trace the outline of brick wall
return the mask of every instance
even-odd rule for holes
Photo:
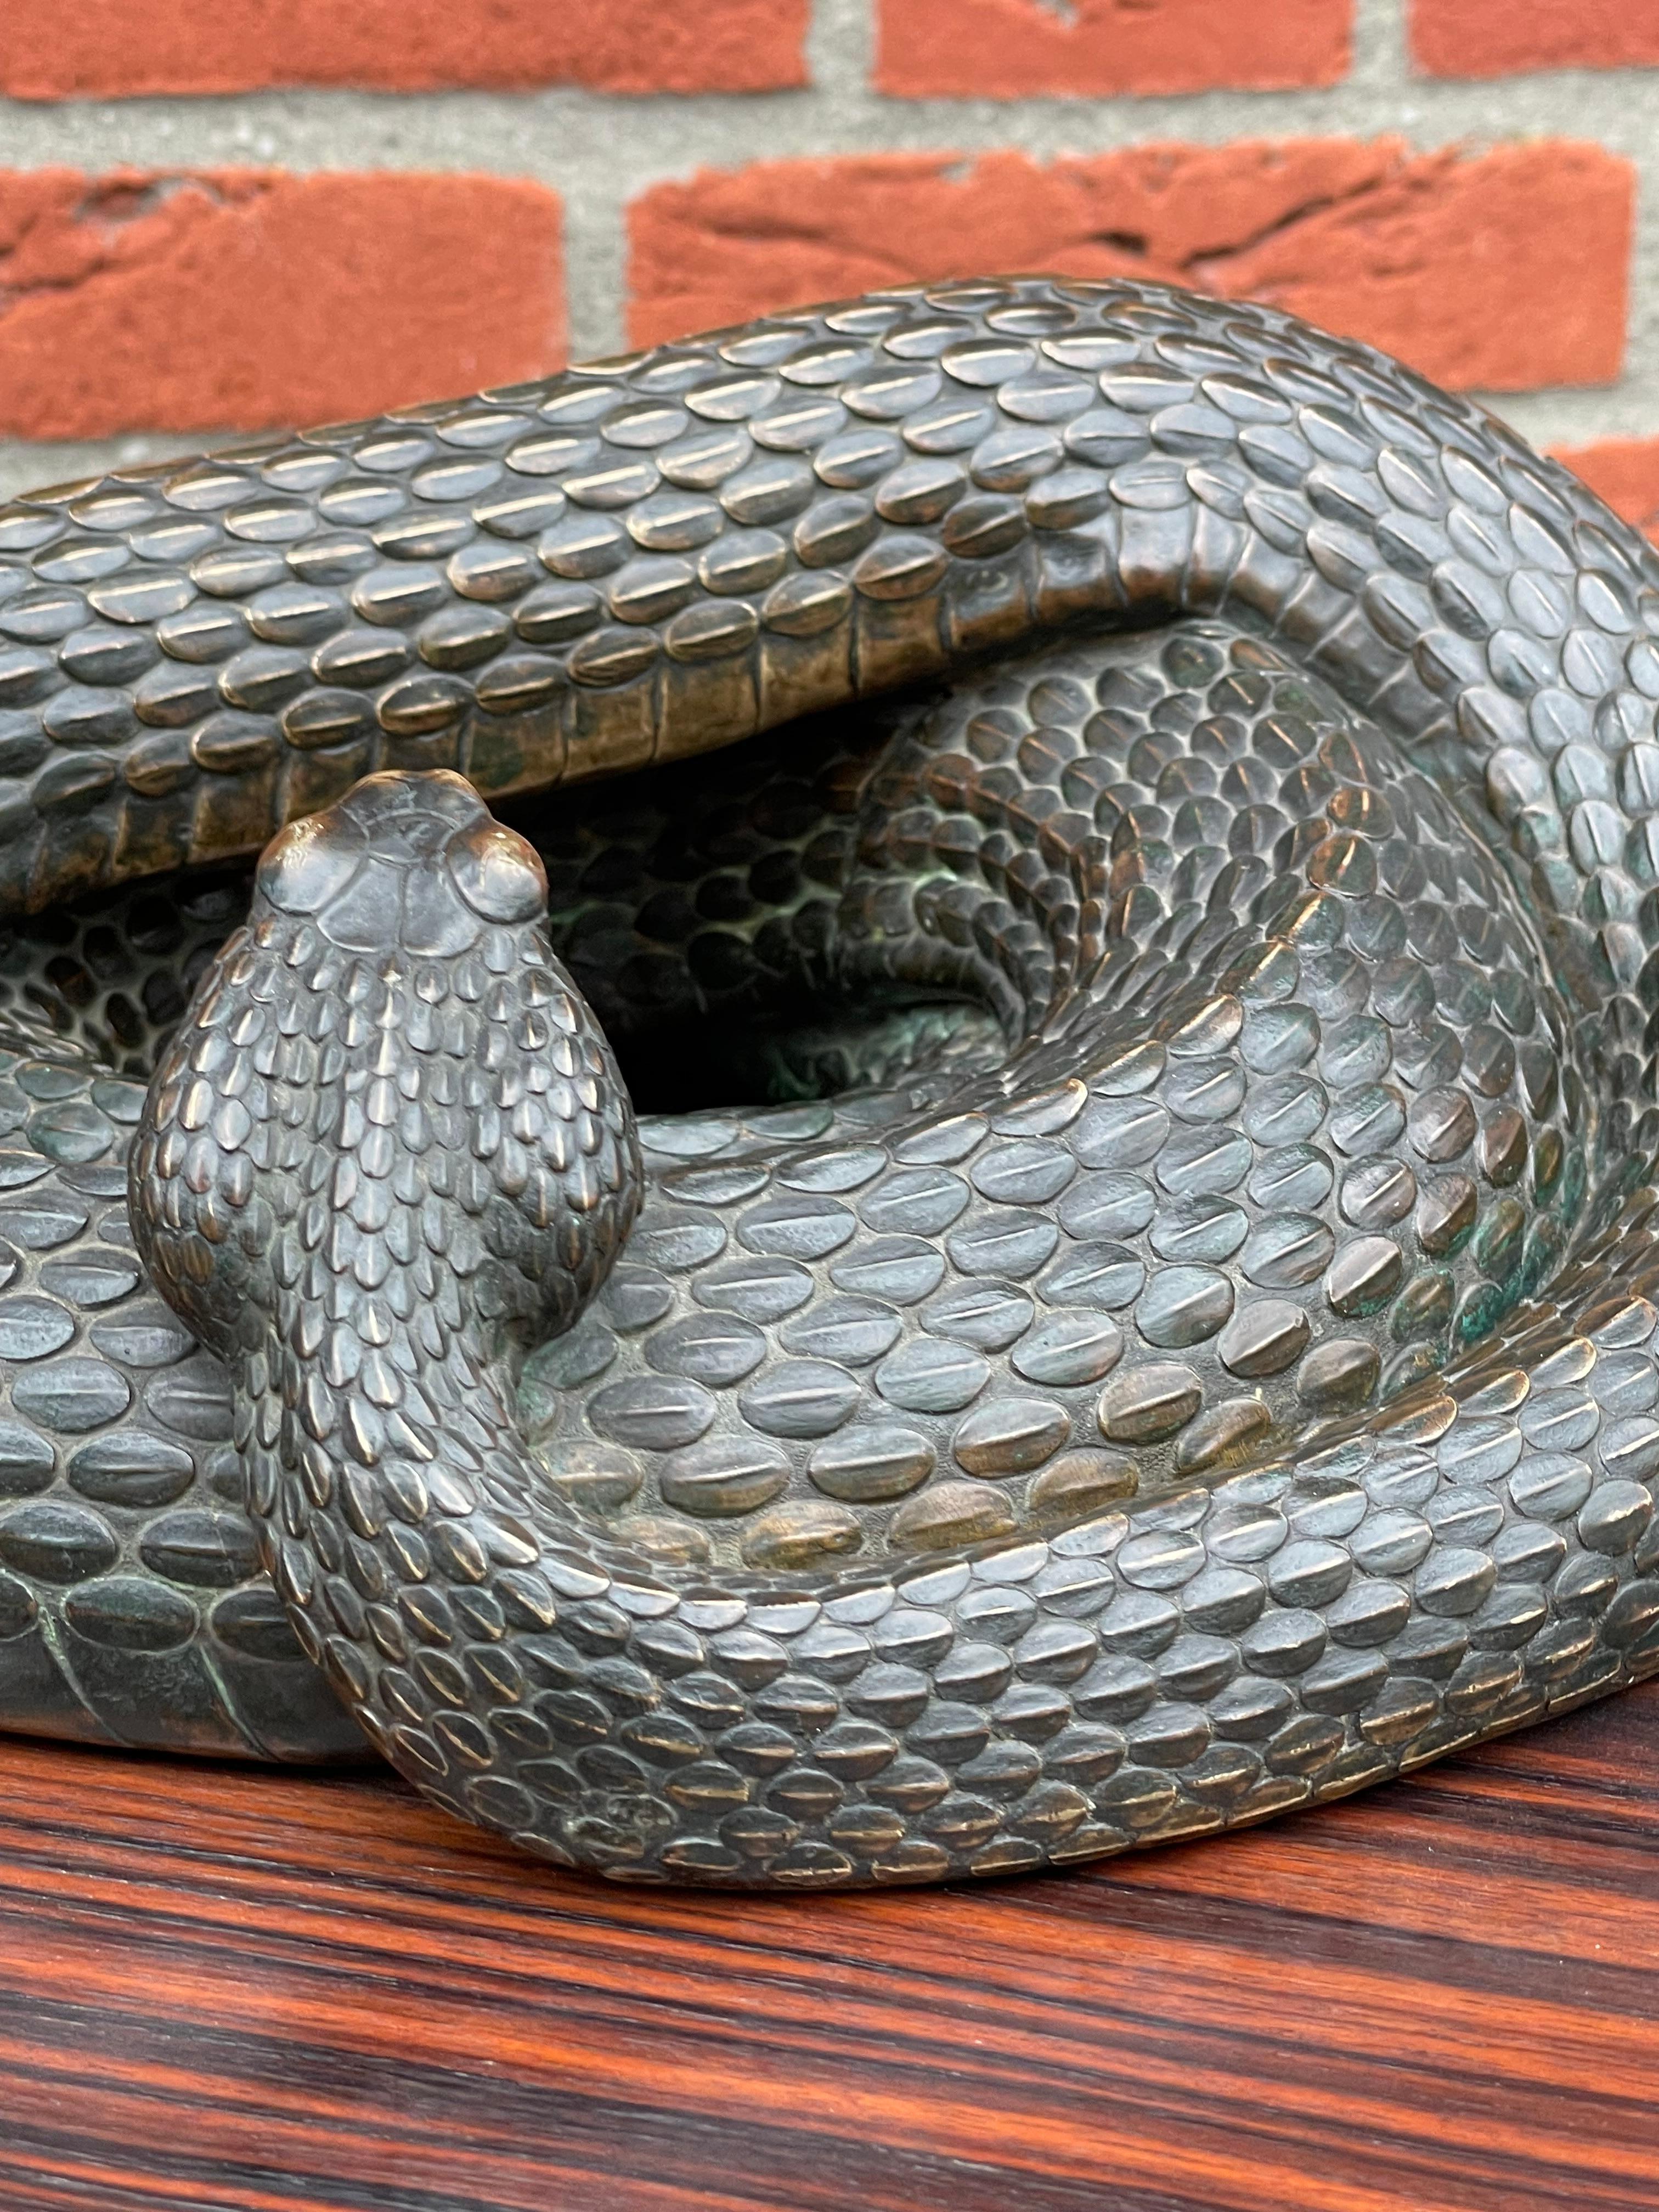
[[[1260,295],[1383,345],[1504,414],[1536,442],[1568,453],[1606,497],[1659,531],[1659,0],[8,0],[0,9],[0,490],[258,429],[516,380],[577,357],[902,276],[1019,267],[1158,276],[1230,295]]]

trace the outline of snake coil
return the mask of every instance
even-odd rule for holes
[[[891,290],[489,395],[23,501],[0,520],[0,881],[18,950],[4,1042],[1,1290],[0,1722],[51,1733],[304,1758],[369,1742],[438,1802],[554,1861],[630,1878],[829,1887],[1060,1863],[1330,1798],[1659,1668],[1659,1252],[1652,1229],[1659,873],[1659,557],[1559,468],[1393,362],[1270,311],[1132,284],[1024,280]],[[615,1055],[702,1103],[637,1119]],[[143,881],[246,853],[275,834],[252,882]]]

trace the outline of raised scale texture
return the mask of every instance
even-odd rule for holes
[[[885,293],[464,404],[28,501],[0,519],[12,552],[1,889],[14,914],[12,1172],[34,1212],[0,1307],[16,1505],[0,1511],[0,1711],[17,1727],[289,1754],[349,1749],[351,1723],[437,1800],[553,1859],[631,1877],[819,1887],[1014,1869],[1215,1828],[1344,1791],[1659,1667],[1653,1060],[1659,557],[1561,470],[1392,363],[1269,312],[1138,286],[1026,281]],[[246,848],[297,817],[246,881],[108,887]],[[490,821],[486,797],[648,765],[651,772]]]

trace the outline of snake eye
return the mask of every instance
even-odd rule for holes
[[[305,817],[287,826],[267,847],[258,866],[256,880],[258,891],[279,911],[297,915],[313,915],[348,885],[362,864],[368,843],[361,829],[337,813]]]
[[[448,848],[449,867],[457,889],[473,911],[486,920],[507,924],[530,921],[544,910],[548,892],[546,875],[538,854],[525,839],[500,823],[487,820],[457,836]]]

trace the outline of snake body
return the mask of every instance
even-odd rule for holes
[[[1659,564],[1566,473],[1392,362],[1268,311],[1139,286],[1023,281],[890,292],[468,401],[24,502],[0,516],[0,893],[13,918],[0,1350],[10,1364],[1,1466],[0,1720],[45,1732],[294,1758],[375,1747],[438,1801],[555,1861],[630,1877],[821,1887],[1012,1870],[1212,1830],[1341,1793],[1659,1667],[1659,1314],[1651,1204]],[[614,1055],[691,1110],[635,1116]],[[280,833],[255,878],[181,878]]]

